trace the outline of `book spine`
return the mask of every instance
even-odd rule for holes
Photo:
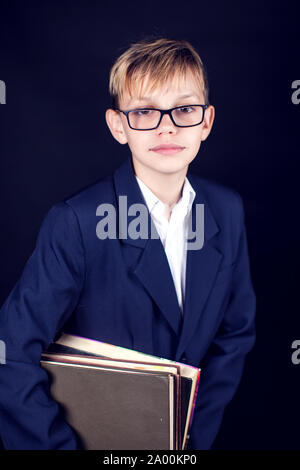
[[[197,379],[194,396],[192,408],[188,428],[184,450],[188,449],[187,448],[187,446],[190,435],[191,428],[193,420],[196,402],[198,393],[200,377],[201,371],[199,370],[197,377]]]
[[[177,376],[177,422],[177,446],[176,450],[180,450],[181,448],[181,377],[179,376]]]

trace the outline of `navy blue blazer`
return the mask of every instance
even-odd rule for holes
[[[189,445],[188,449],[209,449],[217,434],[225,407],[231,401],[240,381],[246,355],[255,343],[255,299],[250,276],[243,208],[240,196],[232,190],[189,173],[187,175],[196,193],[191,212],[195,215],[195,204],[204,204],[204,244],[201,249],[187,251],[186,290],[183,316],[180,311],[172,277],[166,255],[160,239],[112,239],[100,240],[96,233],[96,226],[100,219],[95,212],[101,203],[112,203],[118,212],[119,195],[127,195],[127,204],[145,203],[135,177],[130,157],[114,173],[52,207],[44,218],[34,250],[27,263],[19,280],[0,310],[0,339],[6,343],[6,364],[0,364],[0,430],[5,449],[78,449],[79,445],[75,433],[62,417],[58,404],[50,397],[47,372],[39,365],[41,353],[62,331],[122,346],[193,365],[202,369]]]

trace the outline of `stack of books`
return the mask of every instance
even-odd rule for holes
[[[65,333],[42,354],[41,364],[50,375],[51,395],[59,404],[66,420],[77,434],[84,449],[95,450],[137,450],[141,449],[154,450],[181,450],[186,449],[189,433],[191,427],[201,370],[191,366],[129,349]]]

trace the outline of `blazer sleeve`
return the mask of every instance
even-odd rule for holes
[[[238,206],[237,211],[237,225],[239,232],[237,252],[231,288],[231,295],[223,319],[215,337],[200,365],[202,370],[192,426],[188,445],[188,449],[210,449],[219,430],[226,405],[231,401],[241,380],[246,355],[253,347],[256,339],[255,324],[255,318],[256,300],[251,281],[243,205],[241,198],[237,195]]]
[[[84,280],[85,269],[83,245],[79,225],[75,212],[67,203],[61,202],[52,207],[43,221],[34,251],[27,262],[19,280],[0,310],[0,339],[6,343],[6,359],[4,364],[0,364],[0,422],[1,436],[5,449],[76,449],[80,445],[74,432],[64,420],[60,412],[58,404],[50,397],[47,372],[40,366],[41,353],[53,340],[57,332],[73,311],[79,299]]]

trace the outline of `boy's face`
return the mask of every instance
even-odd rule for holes
[[[122,144],[128,143],[132,155],[133,163],[137,176],[145,174],[146,171],[154,177],[163,174],[176,174],[185,176],[188,166],[197,155],[202,141],[206,139],[210,132],[214,118],[214,106],[209,106],[205,112],[203,122],[198,126],[181,128],[174,125],[169,115],[164,115],[158,128],[144,131],[131,129],[124,114],[109,109],[106,113],[106,121],[114,137]],[[154,107],[160,109],[168,109],[178,106],[196,104],[205,104],[204,96],[202,91],[190,71],[185,79],[180,79],[177,83],[171,81],[163,88],[159,88],[150,93],[144,93],[148,96],[139,99],[126,93],[120,103],[120,109],[125,111],[137,108],[148,107]],[[171,145],[181,147],[175,151],[156,148],[160,146]]]

